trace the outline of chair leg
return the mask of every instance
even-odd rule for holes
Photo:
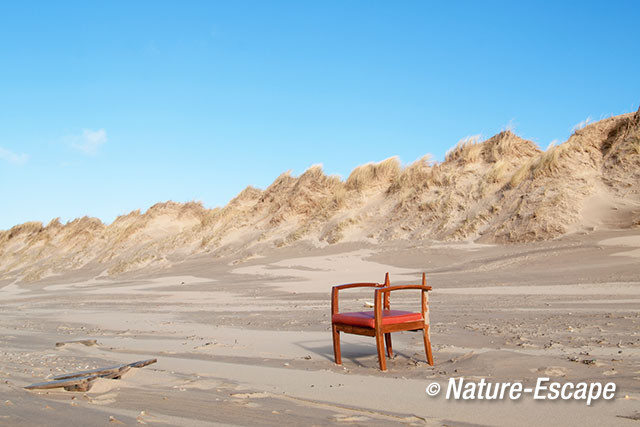
[[[340,337],[340,331],[338,331],[336,325],[332,325],[333,341],[334,356],[335,362],[336,364],[341,365],[342,363],[341,358]]]
[[[336,326],[337,325],[332,325],[333,329],[333,356],[336,362],[336,365],[342,365],[342,355],[340,351],[340,332]]]
[[[383,334],[377,331],[376,332],[376,343],[379,362],[380,367],[381,371],[386,371],[386,361],[384,351],[384,345]]]
[[[387,351],[387,355],[389,358],[393,357],[392,347],[391,334],[392,333],[386,333],[385,335],[385,339]]]
[[[430,339],[429,326],[430,325],[426,325],[423,329],[424,343],[427,360],[429,364],[429,365],[433,366],[434,364]]]

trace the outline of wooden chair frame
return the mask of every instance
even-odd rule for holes
[[[391,286],[389,280],[389,273],[385,273],[385,284],[373,283],[354,283],[335,286],[332,289],[332,300],[331,304],[333,343],[335,363],[341,366],[340,332],[375,337],[380,369],[386,372],[386,360],[384,352],[385,342],[388,357],[392,357],[392,350],[391,333],[401,331],[412,331],[423,330],[425,352],[429,365],[434,365],[430,339],[428,293],[432,288],[426,285],[426,274],[422,273],[422,285],[411,285]],[[368,287],[374,288],[374,328],[333,322],[333,315],[339,314],[339,291],[346,289]],[[390,310],[390,293],[399,290],[421,290],[421,320],[408,322],[384,325],[382,321],[383,317],[383,310]]]

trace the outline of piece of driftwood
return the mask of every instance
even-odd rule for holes
[[[66,391],[89,391],[97,378],[112,379],[119,379],[127,372],[131,369],[131,366],[126,365],[121,367],[118,371],[98,376],[76,377],[68,379],[66,380],[74,383],[63,387]]]
[[[58,388],[63,387],[64,388],[77,386],[80,392],[80,388],[84,388],[86,392],[91,386],[87,384],[98,377],[96,376],[92,376],[90,377],[78,377],[71,379],[56,380],[47,382],[35,383],[25,387],[25,389],[47,389]]]
[[[149,359],[106,368],[101,368],[56,376],[52,381],[31,384],[24,388],[29,390],[42,389],[63,388],[68,391],[88,391],[92,387],[93,383],[97,378],[114,379],[119,379],[132,368],[141,368],[157,362],[157,359]]]
[[[155,359],[150,359],[129,363],[128,366],[136,368],[141,368],[157,362],[157,359],[153,358]]]
[[[59,347],[69,344],[82,344],[86,346],[96,346],[97,344],[97,340],[93,339],[88,339],[84,340],[75,340],[69,341],[57,342],[54,346]]]
[[[92,376],[96,376],[103,377],[121,371],[124,367],[135,368],[140,368],[157,362],[157,359],[149,359],[145,360],[109,367],[83,371],[78,372],[69,374],[65,374],[54,377],[53,380],[57,380],[68,379],[77,377]]]
[[[64,387],[65,391],[70,391],[85,392],[90,390],[91,389],[96,378],[89,378],[79,382],[75,382],[72,384]]]

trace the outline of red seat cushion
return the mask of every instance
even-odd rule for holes
[[[353,312],[337,313],[332,316],[332,322],[336,323],[373,328],[375,327],[374,313],[372,310],[367,312]],[[418,312],[413,312],[394,310],[382,310],[382,324],[386,325],[403,323],[423,320],[422,314]]]

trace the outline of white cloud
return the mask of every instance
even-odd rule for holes
[[[584,120],[577,124],[572,128],[572,132],[574,132],[583,128],[594,120],[592,119],[591,115]]]
[[[73,136],[71,138],[72,146],[77,149],[88,155],[96,155],[100,147],[107,142],[107,134],[105,129],[94,130],[87,129],[83,129],[82,134]]]
[[[0,159],[4,160],[10,163],[18,165],[24,165],[27,161],[29,156],[26,154],[17,154],[9,150],[0,147]]]

